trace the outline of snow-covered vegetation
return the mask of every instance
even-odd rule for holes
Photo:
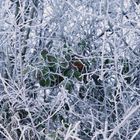
[[[0,0],[0,140],[140,140],[140,0]]]

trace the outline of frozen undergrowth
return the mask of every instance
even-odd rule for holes
[[[139,1],[133,0],[40,0],[0,0],[0,140],[81,140],[140,140],[140,46],[139,36],[140,32],[140,6]]]

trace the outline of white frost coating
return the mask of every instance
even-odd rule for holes
[[[140,5],[139,0],[0,0],[0,140],[26,140],[30,139],[45,140],[103,140],[140,140],[140,22],[139,18],[140,12]]]

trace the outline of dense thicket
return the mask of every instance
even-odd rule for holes
[[[140,2],[135,0],[43,0],[0,0],[0,139],[5,140],[84,140],[140,140],[140,46],[140,42],[139,38],[140,34]]]

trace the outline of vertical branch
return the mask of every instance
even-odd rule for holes
[[[38,0],[33,1],[34,3],[34,5],[35,7],[31,7],[30,16],[29,20],[30,20],[28,25],[29,27],[27,29],[24,41],[24,46],[22,50],[22,54],[23,60],[24,62],[26,52],[28,47],[27,46],[27,41],[29,38],[30,33],[31,31],[31,27],[30,26],[32,25],[33,19],[35,15],[35,11],[36,13],[35,8],[36,6],[37,9],[38,5]]]

